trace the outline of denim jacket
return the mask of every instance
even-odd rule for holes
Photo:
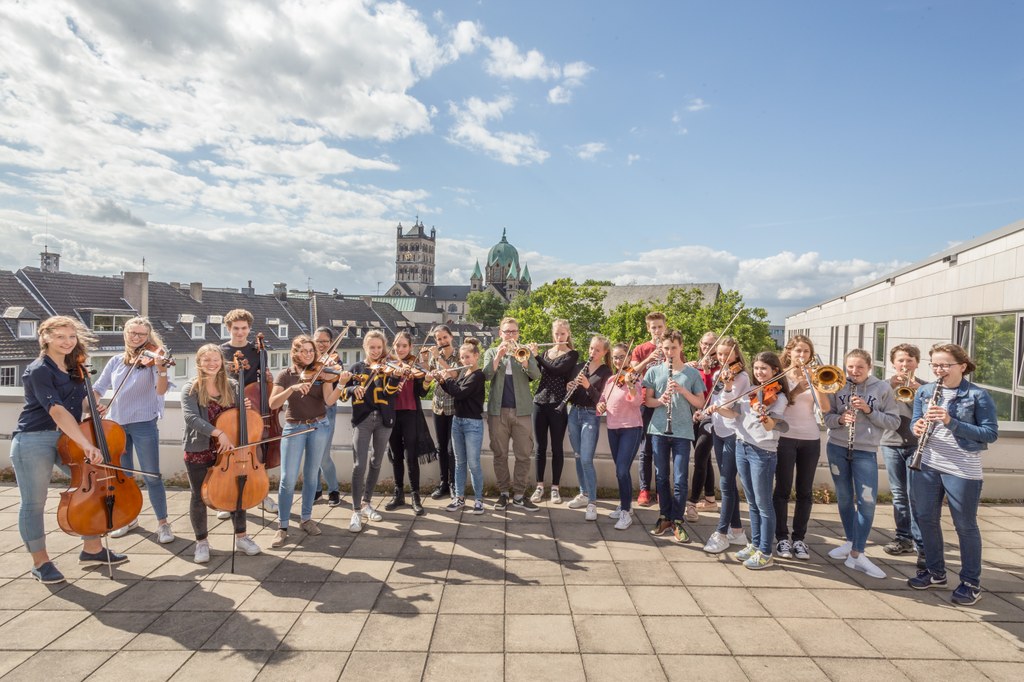
[[[998,436],[998,426],[995,403],[987,391],[963,378],[948,408],[950,418],[949,429],[953,434],[958,446],[967,452],[975,452],[987,449],[987,444],[995,441]],[[935,390],[936,383],[932,382],[919,388],[915,396],[913,416],[911,422],[912,427],[922,417]]]

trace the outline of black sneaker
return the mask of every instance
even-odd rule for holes
[[[962,581],[952,594],[951,600],[954,604],[966,606],[975,604],[981,598],[981,590],[980,586],[976,586]]]
[[[526,511],[535,512],[539,510],[539,507],[529,499],[524,496],[513,498],[512,503],[515,507]]]
[[[509,498],[507,493],[501,493],[498,498],[494,505],[494,511],[503,511],[507,509],[509,502]]]
[[[314,503],[322,498],[323,494],[323,490],[322,487],[318,487],[314,494]]]
[[[947,579],[945,575],[938,577],[932,575],[927,569],[923,570],[918,570],[916,576],[909,578],[907,582],[910,587],[915,589],[922,590],[928,589],[934,587],[945,587],[947,584]]]
[[[95,553],[81,552],[79,558],[79,564],[86,567],[91,566],[117,565],[128,561],[128,556],[115,553],[105,548]]]
[[[883,551],[891,555],[898,556],[898,555],[915,553],[916,551],[913,541],[905,538],[896,538],[883,546]]]
[[[455,498],[445,507],[445,511],[450,512],[456,512],[462,510],[465,505],[465,501],[464,498]]]
[[[341,505],[340,491],[335,490],[330,492],[328,496],[328,507],[337,507]]]
[[[435,500],[438,500],[447,497],[451,497],[451,492],[450,488],[447,483],[443,483],[439,485],[431,492],[430,497]]]

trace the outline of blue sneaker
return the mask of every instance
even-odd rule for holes
[[[947,579],[945,575],[938,577],[933,576],[928,570],[918,570],[915,577],[909,578],[907,582],[909,586],[915,589],[922,590],[928,589],[934,587],[947,587]]]
[[[36,568],[31,569],[31,575],[38,581],[43,584],[56,584],[65,582],[65,577],[55,566],[51,561],[49,561]]]
[[[954,604],[967,606],[975,604],[981,597],[981,587],[962,581],[957,588],[953,592],[951,600]]]
[[[99,552],[93,553],[81,552],[79,558],[79,564],[84,567],[97,566],[114,565],[118,565],[128,561],[128,557],[122,554],[118,554],[103,547]]]
[[[748,543],[745,547],[734,554],[736,560],[742,563],[755,555],[758,551],[757,547],[750,543]]]

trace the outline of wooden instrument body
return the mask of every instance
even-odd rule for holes
[[[271,409],[269,405],[270,389],[267,380],[267,371],[269,364],[266,345],[262,333],[258,333],[255,343],[256,348],[259,353],[258,380],[245,387],[245,395],[250,401],[252,405],[258,405],[262,423],[259,433],[262,440],[275,439],[261,446],[263,464],[266,469],[272,469],[280,466],[281,456],[280,452],[283,429],[280,416],[280,408]]]

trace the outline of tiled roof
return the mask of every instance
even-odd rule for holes
[[[36,338],[22,339],[18,338],[18,320],[35,320],[40,321],[50,316],[19,281],[12,271],[0,271],[0,312],[12,314],[17,310],[17,317],[0,319],[0,359],[7,360],[35,358],[39,353],[39,346]]]
[[[465,301],[471,290],[470,285],[436,285],[428,287],[424,293],[425,297],[432,298],[438,301]]]

